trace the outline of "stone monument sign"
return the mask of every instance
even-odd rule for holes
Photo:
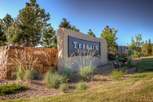
[[[74,32],[74,31],[62,28],[61,28],[57,31],[58,51],[58,69],[61,70],[65,67],[71,68],[74,70],[78,70],[78,69],[86,64],[87,65],[91,65],[96,67],[107,63],[107,44],[105,40],[105,39],[96,38],[79,32]]]

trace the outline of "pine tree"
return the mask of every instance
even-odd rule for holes
[[[91,29],[89,29],[88,34],[89,36],[96,37],[94,33]]]
[[[12,15],[7,14],[6,15],[3,19],[3,28],[5,32],[9,26],[10,27],[14,21],[14,19],[10,16]]]
[[[7,29],[13,24],[14,20],[11,16],[12,15],[7,14],[3,19],[0,19],[0,45],[2,46],[7,44],[7,39],[6,38],[8,34],[7,33]]]
[[[6,32],[7,36],[6,37],[9,44],[16,45],[21,45],[23,44],[19,41],[21,41],[22,33],[23,35],[22,30],[16,22],[14,22],[7,30]]]
[[[40,8],[36,1],[37,0],[30,0],[30,2],[26,3],[26,5],[22,10],[21,9],[17,18],[17,23],[22,32],[22,36],[20,36],[20,42],[26,46],[37,46],[40,42],[41,36],[43,32],[43,29],[47,26],[47,22],[50,18],[50,15],[47,13],[46,13],[44,9]]]
[[[73,31],[79,32],[81,31],[77,28],[76,27],[76,26],[70,24],[69,20],[68,22],[66,18],[63,18],[62,21],[59,26],[60,28],[64,28],[69,29]]]
[[[72,25],[71,30],[78,32],[79,32],[81,31],[77,28],[75,27],[77,26],[73,26]]]
[[[6,40],[3,30],[1,22],[3,20],[0,20],[0,46],[4,45],[4,44]]]
[[[62,21],[59,26],[61,28],[71,29],[71,25],[67,20],[66,18],[63,18]]]
[[[44,29],[42,40],[42,43],[43,47],[52,48],[52,47],[56,48],[57,46],[57,40],[54,29],[50,26],[46,27],[46,29]]]

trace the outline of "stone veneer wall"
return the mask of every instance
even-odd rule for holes
[[[107,59],[107,44],[105,39],[95,38],[91,36],[89,36],[79,32],[74,32],[74,31],[62,28],[60,28],[57,32],[58,49],[59,53],[58,51],[58,69],[61,70],[65,67],[67,67],[71,68],[75,71],[77,71],[80,67],[81,66],[83,65],[83,62],[86,62],[89,66],[89,64],[91,61],[93,66],[94,65],[96,67],[102,65],[107,64],[108,60]],[[68,57],[68,36],[70,36],[80,39],[89,41],[100,42],[101,48],[101,56],[99,57],[90,57],[89,59],[89,56],[82,56]]]
[[[51,48],[39,48],[23,47],[22,47],[5,46],[0,48],[0,79],[11,79],[13,74],[15,73],[17,65],[22,64],[27,68],[27,66],[34,66],[32,67],[41,73],[45,73],[49,68],[56,68],[57,66],[57,53],[58,53],[57,49]]]

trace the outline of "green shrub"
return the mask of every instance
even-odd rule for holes
[[[122,71],[119,71],[115,70],[113,71],[112,72],[112,78],[118,80],[122,78],[123,78],[124,74]]]
[[[60,90],[63,92],[67,92],[69,88],[69,85],[66,83],[60,85]]]
[[[81,67],[79,73],[82,79],[88,81],[92,79],[94,73],[94,69],[96,69],[90,66],[86,66],[82,68]]]
[[[147,59],[143,59],[136,63],[135,67],[136,67],[138,72],[146,72],[153,71],[153,58],[145,58]]]
[[[116,60],[123,63],[126,62],[127,62],[128,59],[127,56],[123,55],[121,55],[117,57]]]
[[[69,68],[64,68],[61,73],[61,74],[65,79],[66,82],[70,80],[71,80],[72,75],[73,73],[71,69]]]
[[[42,75],[36,70],[32,68],[30,69],[25,69],[21,67],[17,67],[16,70],[16,79],[19,80],[35,80],[43,78],[42,77]]]
[[[42,79],[42,74],[38,71],[34,69],[32,71],[32,79],[34,80],[38,80]]]
[[[25,73],[22,67],[18,66],[16,69],[16,79],[19,80],[23,80],[24,76],[24,72]]]
[[[0,85],[0,95],[5,95],[17,93],[28,89],[28,87],[18,84],[3,84],[5,85]]]
[[[80,82],[76,85],[76,89],[79,90],[86,90],[88,88],[86,83],[82,82]]]
[[[128,60],[127,63],[127,67],[132,67],[132,60]]]
[[[52,71],[48,71],[45,76],[44,81],[48,88],[58,88],[62,82],[63,84],[64,82],[64,77],[55,72],[54,74]]]

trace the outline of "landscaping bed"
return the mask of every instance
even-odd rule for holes
[[[23,91],[21,91],[18,93],[11,94],[3,95],[0,96],[0,100],[14,99],[23,98],[39,97],[42,96],[53,96],[62,94],[57,90],[55,89],[50,89],[46,88],[42,81],[34,81],[28,85],[28,89]],[[0,83],[2,84],[6,84],[6,83],[8,84],[13,82],[13,81],[5,81],[5,83]],[[14,81],[14,83],[16,83],[16,81]],[[23,83],[25,84],[24,81]]]
[[[87,82],[88,87],[87,90],[74,91],[69,93],[63,93],[57,92],[57,94],[51,95],[47,95],[47,93],[41,94],[43,96],[39,97],[41,96],[32,95],[32,92],[31,94],[31,98],[20,97],[20,99],[6,100],[0,101],[3,102],[152,102],[153,100],[152,95],[153,97],[153,73],[151,72],[149,73],[141,73],[124,75],[124,77],[123,78],[119,80],[115,80],[111,79],[111,75],[110,77],[106,76],[96,75],[93,81]],[[34,88],[37,89],[38,91],[38,88]],[[41,92],[43,90],[42,88]],[[49,91],[52,92],[54,91]]]
[[[127,72],[123,70],[118,69],[114,70],[115,69],[111,68],[109,73],[105,72],[106,74],[102,74],[101,71],[104,72],[104,70],[102,66],[99,70],[94,69],[90,66],[86,66],[81,69],[78,73],[74,76],[74,74],[70,69],[66,69],[61,73],[59,73],[55,71],[48,71],[45,75],[42,80],[33,80],[33,75],[32,71],[24,71],[27,73],[24,77],[19,74],[18,79],[22,79],[22,81],[17,80],[11,81],[0,81],[3,86],[3,84],[20,83],[21,85],[25,85],[29,88],[27,90],[16,92],[11,94],[3,95],[0,96],[0,102],[54,102],[94,102],[107,102],[153,102],[153,97],[152,99],[153,93],[153,72],[147,73],[139,73],[127,74]],[[147,62],[146,61],[146,60],[141,60],[141,64],[139,61],[137,64],[140,63],[139,67],[140,69],[142,64]],[[147,60],[147,61],[152,62],[152,60],[148,59]],[[151,64],[149,64],[145,67],[151,66]],[[73,80],[77,78],[77,80]]]
[[[42,83],[44,82],[40,81],[36,81],[32,83],[31,83],[28,90],[22,91],[18,93],[14,93],[5,95],[1,95],[0,98],[0,100],[4,100],[17,99],[21,98],[24,99],[29,99],[34,97],[38,97],[55,96],[63,95],[64,93],[59,89],[52,89],[54,88],[50,89],[46,88],[47,87],[43,84]],[[75,89],[72,88],[72,90],[70,87],[69,91],[65,92],[67,93],[71,93],[75,92]],[[94,82],[87,83],[88,85],[94,87],[94,84],[97,82],[92,81]],[[76,83],[72,83],[71,86],[74,86],[75,84]],[[77,89],[80,90],[85,90],[83,89]]]

